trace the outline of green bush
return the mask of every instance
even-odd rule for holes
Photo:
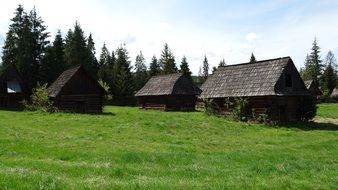
[[[30,101],[24,100],[23,103],[25,109],[33,111],[40,111],[49,112],[54,110],[53,107],[52,101],[49,99],[48,95],[47,84],[42,84],[41,86],[39,82],[35,88],[33,88],[31,98],[30,96]]]
[[[219,115],[221,112],[219,106],[215,103],[213,99],[203,99],[204,107],[205,114],[206,112],[209,115]]]
[[[234,119],[238,120],[243,121],[247,120],[246,110],[248,103],[247,99],[245,98],[236,97],[235,99],[234,97],[232,112]]]
[[[113,97],[112,94],[109,94],[110,90],[110,85],[109,87],[108,83],[104,82],[101,78],[98,82],[107,93],[107,95],[105,95],[105,99],[108,100],[112,100]]]

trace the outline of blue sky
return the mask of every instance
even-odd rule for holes
[[[252,51],[258,60],[288,56],[292,57],[298,68],[303,65],[306,54],[310,52],[311,45],[315,35],[322,50],[323,59],[329,49],[338,55],[338,0],[264,0],[260,1],[250,0],[227,1],[223,0],[206,1],[198,0],[128,0],[121,1],[113,0],[102,0],[98,1],[80,0],[69,1],[63,0],[54,1],[50,0],[28,0],[22,1],[10,0],[1,2],[0,13],[0,43],[1,47],[15,9],[20,2],[28,11],[35,5],[38,13],[48,26],[48,30],[53,36],[59,28],[64,34],[68,29],[73,27],[75,20],[79,21],[86,34],[92,33],[95,41],[98,57],[104,41],[111,51],[122,43],[126,43],[132,62],[139,51],[143,52],[148,63],[154,54],[159,57],[164,43],[167,42],[175,55],[178,65],[183,55],[187,57],[192,71],[196,74],[205,54],[208,58],[211,66],[216,66],[223,57],[228,65],[245,62],[249,60]]]

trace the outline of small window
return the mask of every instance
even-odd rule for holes
[[[286,74],[285,79],[285,83],[286,87],[292,87],[292,75],[290,74]]]
[[[7,93],[21,93],[22,91],[21,87],[18,81],[7,81]]]

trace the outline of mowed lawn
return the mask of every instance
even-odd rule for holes
[[[24,112],[0,111],[0,189],[187,189],[338,189],[338,126],[331,124],[298,124],[276,127],[235,122],[197,112],[168,112],[141,110],[137,108],[111,107],[106,107],[104,115],[90,115],[80,114]]]
[[[320,117],[336,119],[338,119],[338,103],[322,103],[324,104],[319,104],[317,112],[317,115]]]

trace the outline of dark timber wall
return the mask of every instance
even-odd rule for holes
[[[166,96],[148,96],[138,97],[138,102],[140,107],[145,108],[157,108],[167,110],[195,110],[196,100],[197,100],[196,96],[192,95],[188,96],[178,95],[168,95]]]
[[[86,73],[82,72],[77,72],[70,80],[62,89],[62,90],[56,97],[51,99],[54,101],[54,106],[63,111],[75,112],[86,113],[101,113],[103,104],[103,95],[102,91],[98,86],[97,82],[91,78]]]

